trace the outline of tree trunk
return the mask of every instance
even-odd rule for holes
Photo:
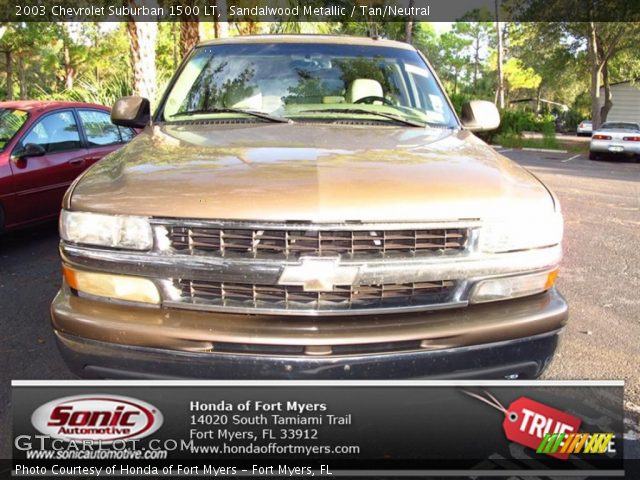
[[[600,119],[601,123],[607,122],[607,117],[613,105],[612,100],[612,95],[610,86],[610,82],[608,68],[608,62],[605,62],[602,68],[602,75],[604,91],[604,103],[600,111]]]
[[[227,0],[216,0],[216,4],[218,8],[218,13],[220,16],[216,18],[215,23],[215,34],[216,38],[227,38],[229,35],[229,27],[227,19]]]
[[[411,14],[405,23],[405,42],[410,44],[412,43],[413,31],[413,20],[414,22],[413,15],[412,17]],[[409,9],[411,10],[415,5],[415,0],[409,0]]]
[[[65,89],[70,90],[74,87],[74,81],[75,71],[71,64],[70,53],[68,43],[68,38],[63,34],[63,64],[65,75],[64,81]]]
[[[479,70],[479,66],[480,60],[479,56],[480,44],[480,40],[479,36],[476,38],[474,64],[473,88],[473,90],[474,95],[477,91],[477,82]]]
[[[127,24],[130,42],[130,48],[133,73],[133,88],[135,94],[149,99],[152,105],[154,104],[156,92],[156,77],[155,54],[157,31],[157,23],[151,22],[136,22],[133,17],[129,17]],[[129,0],[129,5],[133,7],[137,6],[135,0]]]
[[[9,49],[5,50],[6,76],[6,100],[13,100],[13,58],[12,51]]]
[[[180,57],[184,58],[188,53],[200,40],[199,29],[199,22],[197,16],[184,16],[180,23]]]
[[[23,59],[21,55],[18,55],[18,66],[19,88],[19,96],[22,101],[28,98],[27,89],[26,76],[26,72]]]
[[[497,103],[499,108],[503,109],[505,105],[504,94],[504,86],[503,63],[503,52],[501,24],[499,20],[499,4],[498,0],[495,0],[496,27],[497,39],[497,70],[498,76],[497,95]]]
[[[173,67],[174,71],[177,67],[178,63],[178,54],[177,50],[178,40],[176,30],[176,22],[172,22],[171,27],[172,50],[172,55]]]
[[[588,56],[590,64],[591,85],[590,95],[591,93],[591,109],[593,130],[596,130],[601,125],[600,114],[600,77],[602,65],[600,64],[598,50],[598,45],[596,31],[596,27],[594,22],[589,22],[588,49]]]

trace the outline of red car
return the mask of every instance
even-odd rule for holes
[[[96,104],[50,101],[12,101],[0,103],[0,231],[13,229],[56,218],[59,212],[63,195],[73,180],[87,168],[103,157],[129,141],[137,133],[132,129],[117,126],[111,123],[110,108]]]

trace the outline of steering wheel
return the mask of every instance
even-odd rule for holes
[[[354,102],[354,104],[372,104],[376,101],[379,101],[386,105],[390,105],[393,106],[392,102],[386,98],[381,96],[367,96],[359,99]]]

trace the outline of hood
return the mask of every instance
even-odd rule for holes
[[[318,124],[269,124],[259,123],[228,125],[194,124],[149,126],[129,144],[100,161],[86,172],[75,186],[68,201],[73,210],[179,218],[330,222],[355,221],[428,221],[488,218],[514,214],[519,217],[553,208],[553,199],[543,185],[524,169],[498,154],[468,131],[412,128],[389,126]]]

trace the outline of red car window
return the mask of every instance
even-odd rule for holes
[[[121,143],[119,131],[117,126],[111,123],[110,114],[106,112],[94,110],[79,110],[79,114],[87,139],[89,147],[96,146],[101,146]]]
[[[28,118],[28,113],[22,110],[8,109],[0,109],[0,151],[4,149],[26,122]]]
[[[54,113],[47,115],[37,122],[28,134],[23,138],[22,143],[23,146],[30,143],[41,145],[47,153],[52,153],[82,148],[77,124],[71,111],[63,111]]]

